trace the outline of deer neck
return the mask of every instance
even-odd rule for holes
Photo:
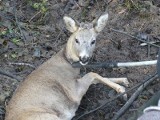
[[[79,61],[79,57],[78,57],[74,48],[73,41],[74,43],[74,39],[73,34],[69,39],[66,45],[65,55],[67,60],[72,64],[72,63],[77,62]]]

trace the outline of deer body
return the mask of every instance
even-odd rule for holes
[[[102,16],[98,19],[99,23],[97,21],[97,26],[93,28],[89,26],[85,26],[84,28],[77,27],[75,21],[69,17],[64,17],[65,22],[68,30],[69,30],[73,33],[69,39],[67,43],[66,48],[63,49],[54,56],[44,63],[36,70],[31,73],[20,85],[13,95],[6,110],[6,115],[5,120],[70,120],[73,118],[83,96],[86,92],[91,84],[100,82],[110,86],[118,92],[125,92],[124,88],[116,83],[121,83],[128,84],[128,82],[125,78],[115,79],[110,79],[104,78],[95,73],[89,73],[80,78],[79,73],[80,69],[72,67],[71,63],[79,61],[83,65],[87,64],[89,59],[92,55],[94,49],[95,39],[97,34],[95,33],[102,30],[106,23],[107,17],[108,19],[108,14]]]
[[[8,109],[12,112],[6,120],[31,120],[27,117],[37,116],[34,114],[38,112],[41,114],[44,113],[44,118],[51,115],[56,117],[57,116],[59,116],[58,120],[67,120],[71,119],[74,115],[77,108],[80,103],[80,93],[78,93],[79,89],[79,83],[74,80],[78,79],[79,69],[72,68],[72,67],[64,58],[63,51],[60,51],[58,54],[50,59],[42,65],[35,71],[30,75],[27,78],[20,86],[18,89],[10,102],[10,106],[8,106]],[[40,120],[39,116],[32,118],[35,120]],[[44,120],[50,120],[49,118]],[[55,77],[55,76],[59,76],[60,77]],[[58,63],[61,62],[61,64]],[[54,117],[51,120],[54,119]],[[28,111],[28,116],[27,114]]]

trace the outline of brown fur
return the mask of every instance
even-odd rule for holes
[[[73,68],[71,64],[72,62],[79,61],[78,55],[75,51],[73,45],[74,38],[79,32],[80,28],[74,27],[68,29],[73,32],[74,32],[69,39],[66,46],[66,51],[62,50],[55,55],[55,56],[51,58],[40,66],[39,68],[34,71],[20,84],[18,88],[13,95],[6,109],[6,115],[5,120],[71,120],[75,113],[78,107],[83,96],[86,92],[90,85],[93,83],[101,82],[108,85],[114,89],[118,92],[124,92],[125,90],[124,88],[116,83],[123,83],[128,84],[128,81],[124,78],[111,80],[102,77],[95,73],[89,73],[80,79],[79,74],[80,68]],[[93,32],[93,27],[92,30]]]

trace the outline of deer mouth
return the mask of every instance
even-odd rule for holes
[[[80,61],[79,63],[84,66],[88,64],[89,61],[85,62]]]
[[[90,59],[89,57],[80,57],[79,59],[79,63],[84,66],[85,65],[87,65]]]

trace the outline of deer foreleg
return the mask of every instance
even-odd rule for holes
[[[127,78],[108,78],[109,80],[115,83],[123,84],[124,86],[128,87],[129,85],[129,80],[128,82]]]
[[[78,80],[81,84],[83,87],[84,89],[84,87],[88,89],[88,88],[91,84],[102,83],[112,88],[118,92],[119,93],[124,93],[125,91],[125,87],[122,86],[116,83],[124,83],[124,80],[128,85],[126,78],[114,78],[116,79],[112,78],[105,78],[101,76],[96,73],[91,72],[85,75],[85,76]],[[127,98],[127,96],[125,93],[124,98]]]

